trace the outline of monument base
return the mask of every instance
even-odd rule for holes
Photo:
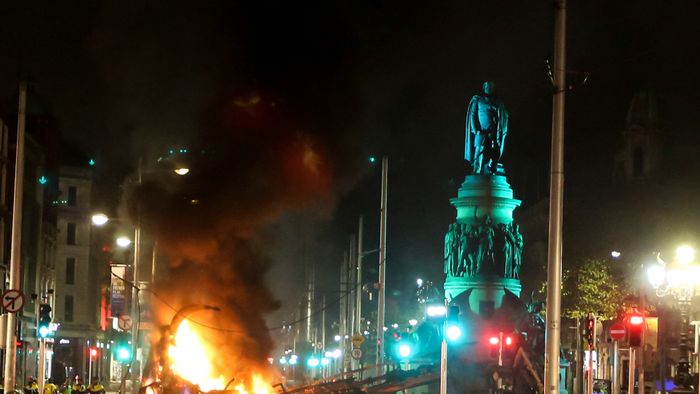
[[[459,277],[447,277],[444,287],[446,298],[451,301],[460,294],[468,290],[472,290],[469,296],[469,306],[472,311],[484,317],[490,317],[494,310],[500,308],[502,301],[506,289],[519,297],[521,292],[522,287],[519,279],[491,277],[473,277],[469,278]]]

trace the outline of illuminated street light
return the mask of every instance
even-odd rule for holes
[[[647,273],[648,279],[653,288],[659,288],[665,281],[666,272],[664,267],[657,264],[655,264],[647,268]]]
[[[342,338],[341,337],[340,335],[336,335],[335,334],[334,339],[336,342],[340,342]]]
[[[422,278],[418,278],[416,281],[418,287],[422,287],[424,282]]]
[[[647,268],[647,274],[649,282],[655,290],[657,296],[662,297],[669,295],[677,301],[680,308],[681,322],[681,330],[679,338],[679,355],[676,376],[674,380],[681,389],[688,389],[693,385],[692,378],[689,372],[689,351],[688,334],[690,307],[691,302],[694,297],[700,294],[700,265],[694,263],[695,257],[695,250],[687,245],[681,245],[675,251],[675,259],[669,263],[663,260],[660,253],[656,257],[657,263]],[[640,321],[629,321],[633,325],[641,325],[643,317],[639,316]]]
[[[410,326],[416,326],[418,324],[418,320],[416,319],[410,319],[408,322]]]
[[[178,175],[183,176],[188,174],[190,171],[190,169],[186,167],[179,167],[181,168],[177,168],[173,171]]]
[[[132,242],[128,237],[124,236],[121,236],[116,239],[116,242],[119,247],[124,248],[128,247],[131,243]]]
[[[687,245],[682,245],[677,248],[675,252],[676,254],[676,259],[679,263],[684,264],[688,264],[694,261],[695,255],[695,250],[691,247]]]
[[[447,312],[446,306],[442,305],[430,305],[432,306],[428,306],[426,312],[429,317],[438,317],[445,316]]]
[[[617,251],[618,250],[613,250],[611,253],[612,258],[615,258],[616,259],[620,257],[621,256],[621,252]]]
[[[98,214],[94,214],[91,218],[92,223],[97,226],[102,226],[106,224],[109,220],[108,216],[102,213],[96,213]]]

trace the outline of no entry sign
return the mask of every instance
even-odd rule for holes
[[[626,334],[626,330],[625,326],[619,323],[616,323],[611,326],[610,331],[610,335],[613,340],[620,340],[624,338]]]

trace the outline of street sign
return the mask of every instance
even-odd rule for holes
[[[2,296],[2,304],[5,311],[9,313],[15,313],[22,309],[25,300],[24,296],[20,290],[10,289],[4,292]]]
[[[351,354],[352,358],[356,360],[359,360],[362,356],[362,350],[358,348],[354,348],[356,349],[352,349]]]
[[[352,343],[354,348],[358,348],[364,343],[365,339],[363,335],[358,332],[356,332],[352,337]]]
[[[118,321],[118,326],[121,330],[126,331],[130,330],[133,326],[133,321],[130,315],[124,314],[119,316]]]
[[[613,340],[620,340],[624,338],[626,334],[626,330],[625,326],[619,323],[616,323],[611,326],[610,331],[610,335]]]

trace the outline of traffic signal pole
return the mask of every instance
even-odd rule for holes
[[[634,374],[635,368],[635,348],[630,345],[629,352],[629,357],[628,380],[628,388],[627,393],[634,393],[635,372]]]
[[[37,378],[38,380],[38,387],[39,393],[43,393],[44,384],[45,378],[45,356],[46,342],[44,338],[39,338],[39,365]]]
[[[503,360],[502,356],[503,352],[503,344],[504,340],[503,336],[503,332],[499,332],[499,344],[498,363],[499,369],[498,374],[497,389],[500,390],[502,389],[502,375],[501,377],[502,372],[500,367],[504,366],[503,365]]]
[[[587,384],[586,393],[588,394],[592,394],[593,382],[593,352],[594,348],[592,344],[589,344],[588,370],[587,373]]]
[[[447,328],[447,319],[448,301],[446,298],[444,301],[446,313],[443,322],[443,327],[441,347],[440,360],[440,394],[447,394],[447,340],[446,336]]]
[[[619,383],[619,374],[618,370],[619,358],[619,349],[618,340],[613,340],[613,363],[612,386],[612,394],[619,394],[620,390]]]
[[[20,290],[21,269],[20,271],[21,256],[22,215],[24,174],[24,152],[27,87],[27,81],[21,81],[19,87],[18,119],[17,130],[13,205],[12,216],[11,245],[9,289]],[[3,388],[6,393],[16,390],[17,320],[17,313],[8,313],[7,317],[4,374]]]

